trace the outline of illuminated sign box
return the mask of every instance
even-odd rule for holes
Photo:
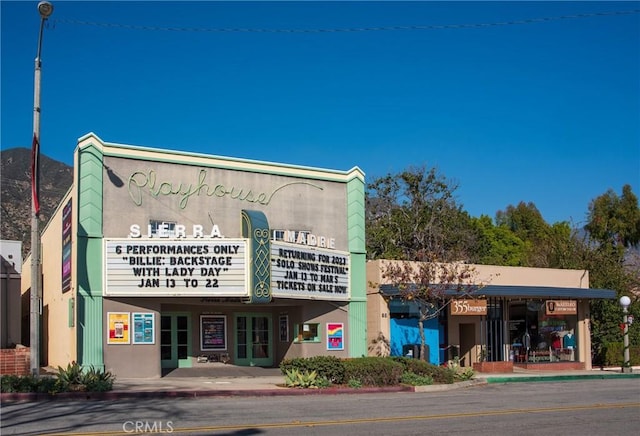
[[[349,253],[325,249],[311,248],[295,244],[272,242],[271,247],[271,288],[273,297],[345,301],[350,300],[350,258]]]
[[[248,274],[246,257],[247,243],[245,239],[182,240],[174,241],[128,239],[107,239],[104,243],[105,260],[104,287],[104,296],[191,296],[244,297],[248,296]]]

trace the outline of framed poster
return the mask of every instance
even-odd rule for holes
[[[215,350],[219,351],[223,350],[227,350],[226,337],[226,316],[222,315],[200,315],[200,348],[202,351],[211,350]]]
[[[133,344],[155,344],[155,322],[154,313],[133,313]]]
[[[327,323],[327,350],[344,350],[344,323]]]
[[[279,333],[280,341],[283,342],[288,342],[289,340],[289,326],[288,315],[280,315],[279,318]]]
[[[126,312],[107,312],[108,324],[108,344],[130,344],[130,313]]]

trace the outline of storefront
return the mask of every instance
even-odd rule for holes
[[[343,357],[366,355],[366,300],[364,228],[364,174],[356,167],[346,172],[106,143],[91,134],[79,139],[74,161],[74,184],[42,234],[43,322],[42,363],[52,366],[65,365],[74,360],[85,366],[104,368],[122,377],[154,377],[171,368],[206,366],[218,362],[240,365],[277,366],[283,358],[327,354]],[[22,293],[29,292],[30,280],[23,277]]]
[[[430,363],[440,364],[457,357],[463,366],[477,366],[486,362],[509,362],[500,369],[511,365],[542,369],[591,369],[591,347],[589,302],[594,299],[616,299],[616,293],[612,290],[588,288],[588,271],[473,265],[483,286],[468,285],[469,295],[452,290],[446,292],[446,308],[435,317],[425,322],[425,337]],[[406,355],[405,351],[420,343],[417,322],[418,309],[415,302],[403,300],[398,288],[384,281],[382,272],[386,261],[367,262],[368,302],[368,339],[370,343],[387,337],[391,355]],[[399,331],[397,325],[403,325],[404,329]]]
[[[568,362],[576,362],[577,344],[575,332],[578,324],[577,311],[577,300],[548,300],[528,299],[528,300],[508,301],[508,318],[510,351],[509,359],[517,363]]]

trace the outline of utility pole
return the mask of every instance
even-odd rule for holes
[[[40,319],[42,307],[41,265],[39,223],[39,169],[40,147],[40,117],[41,71],[41,53],[44,24],[53,11],[53,5],[47,1],[40,1],[38,5],[38,11],[41,17],[37,51],[35,61],[34,84],[33,140],[32,147],[32,160],[31,165],[32,175],[31,248],[31,275],[30,308],[30,357],[31,375],[39,376],[40,364]]]

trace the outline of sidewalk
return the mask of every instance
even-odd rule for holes
[[[190,397],[239,396],[315,395],[357,394],[391,392],[432,392],[473,387],[493,383],[571,381],[575,380],[640,378],[640,367],[634,367],[632,373],[622,373],[620,368],[613,368],[576,371],[548,371],[516,369],[513,373],[477,373],[474,379],[449,385],[377,387],[353,389],[349,388],[299,389],[284,387],[285,379],[278,368],[240,367],[228,365],[222,367],[178,369],[160,378],[132,378],[116,379],[112,391],[102,393],[68,392],[53,395],[26,393],[1,393],[0,397],[1,401],[39,401],[55,399],[94,399],[111,400],[127,398],[167,398]]]
[[[556,371],[534,370],[515,368],[513,373],[502,373],[498,374],[490,373],[476,373],[475,379],[483,379],[490,383],[523,382],[566,381],[577,380],[602,379],[640,378],[640,367],[632,367],[632,373],[623,373],[619,367],[615,368],[595,368],[591,370],[566,370]]]

